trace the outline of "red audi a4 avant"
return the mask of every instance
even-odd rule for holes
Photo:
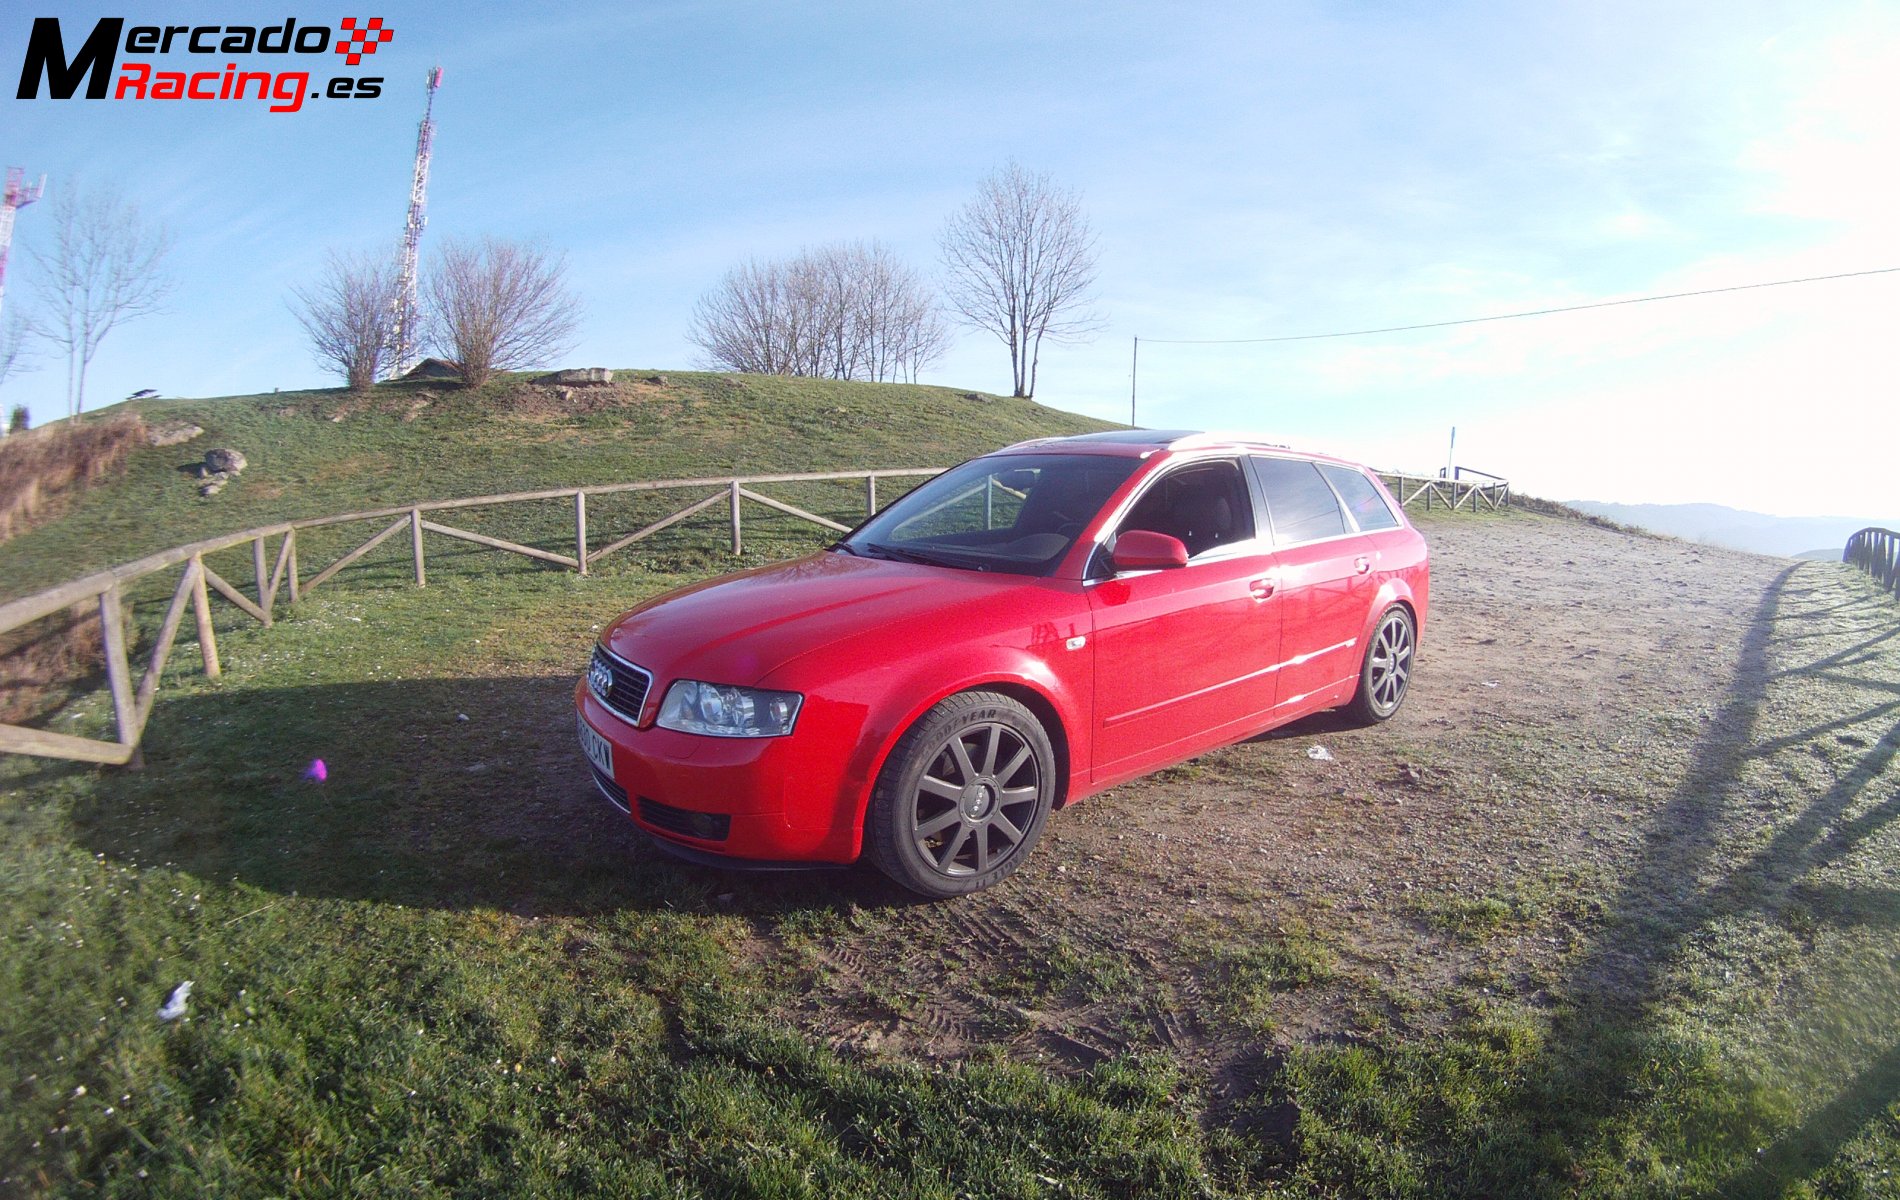
[[[1053,810],[1114,785],[1326,708],[1345,706],[1366,723],[1388,719],[1405,699],[1428,597],[1428,548],[1376,477],[1357,465],[1241,437],[1135,430],[1024,442],[949,469],[896,501],[824,552],[677,590],[635,608],[607,628],[576,691],[580,739],[601,791],[662,845],[691,859],[740,866],[852,862],[865,855],[902,885],[937,898],[980,890],[1019,867]]]

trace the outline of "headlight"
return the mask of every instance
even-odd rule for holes
[[[803,697],[796,693],[719,685],[681,679],[670,686],[657,719],[658,726],[676,731],[723,737],[771,737],[791,734]]]

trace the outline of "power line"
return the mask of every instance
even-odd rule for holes
[[[1207,345],[1262,344],[1306,341],[1432,329],[1572,312],[1658,301],[1869,276],[1900,272],[1900,266],[1858,271],[1622,299],[1485,316],[1399,326],[1310,334],[1238,339],[1146,339],[1152,344]],[[1135,406],[1140,338],[1135,336],[1131,370],[1130,425],[1136,425]]]
[[[1756,283],[1678,293],[1664,294],[1486,316],[1400,326],[1310,334],[1240,339],[1142,339],[1154,344],[1255,344],[1314,340],[1420,330],[1563,313],[1666,300],[1900,272],[1900,266],[1836,274]]]

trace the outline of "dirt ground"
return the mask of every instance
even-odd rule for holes
[[[1247,1045],[1300,1041],[1353,1039],[1374,1028],[1428,1029],[1456,1018],[1462,1002],[1496,989],[1538,1004],[1644,840],[1648,818],[1692,764],[1692,750],[1722,710],[1765,595],[1793,563],[1564,521],[1518,516],[1428,520],[1434,585],[1411,694],[1398,717],[1367,730],[1321,715],[1060,811],[1029,864],[1003,886],[956,903],[905,904],[862,882],[837,920],[807,930],[755,910],[755,952],[785,974],[787,1020],[847,1051],[873,1057],[948,1058],[996,1052],[1079,1068],[1131,1047],[1160,1049],[1220,1078]],[[732,887],[741,913],[764,899],[752,888]]]

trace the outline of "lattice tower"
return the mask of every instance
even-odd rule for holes
[[[18,167],[8,167],[4,188],[0,195],[0,311],[3,311],[5,288],[6,267],[10,251],[16,210],[40,199],[44,192],[45,180],[43,175],[37,184],[29,187],[24,182],[24,170]]]
[[[437,65],[427,76],[427,96],[424,115],[419,125],[411,193],[405,228],[399,256],[397,291],[391,341],[391,377],[402,376],[414,363],[420,338],[417,301],[419,245],[426,222],[426,197],[434,129],[432,114],[433,98],[442,81],[443,69]]]

